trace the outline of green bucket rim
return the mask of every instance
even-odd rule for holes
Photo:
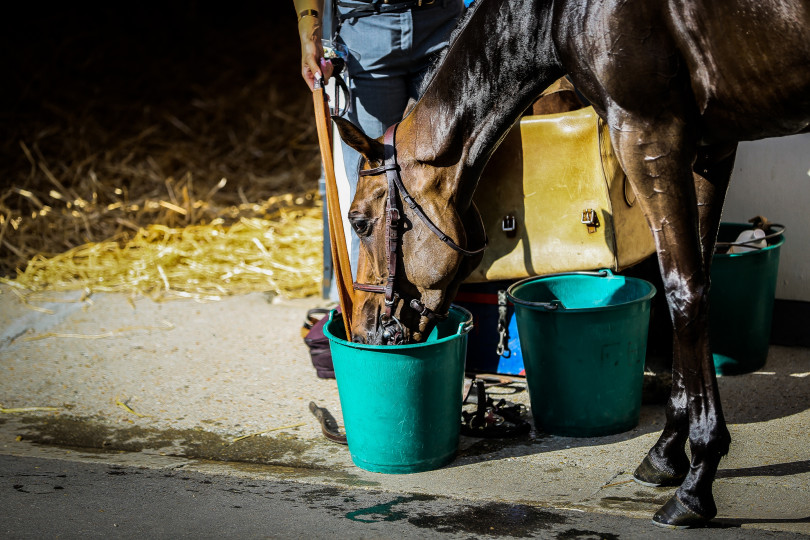
[[[779,227],[776,231],[766,235],[763,239],[768,240],[778,237],[778,240],[771,244],[770,241],[766,247],[738,253],[714,253],[713,258],[731,258],[749,256],[753,256],[771,250],[778,249],[784,244],[785,240],[784,234],[786,227],[780,224],[770,223],[771,227]],[[750,223],[728,222],[722,222],[720,226],[744,227],[747,231],[756,228]],[[728,246],[729,247],[736,245],[745,245],[745,243],[727,242],[716,242],[716,245]]]
[[[327,324],[323,326],[324,333],[328,339],[344,346],[360,350],[373,351],[395,352],[400,351],[404,352],[444,343],[453,340],[470,332],[473,327],[473,317],[471,313],[463,307],[451,304],[449,311],[455,311],[460,315],[461,320],[455,333],[440,339],[433,341],[400,345],[372,345],[352,342],[334,335],[329,330],[329,326],[338,314],[334,309],[330,311]],[[338,315],[342,318],[342,314]]]
[[[616,276],[609,268],[596,271],[566,272],[529,277],[513,284],[507,289],[507,296],[512,303],[527,308],[537,310],[542,309],[548,312],[563,313],[584,313],[597,311],[601,312],[619,309],[623,309],[635,304],[651,301],[657,291],[654,285],[647,281],[637,278],[622,276]],[[626,281],[641,282],[649,287],[648,293],[629,301],[603,306],[598,306],[579,308],[566,308],[559,299],[551,302],[534,302],[517,298],[514,293],[523,286],[533,282],[554,279],[568,276],[575,276],[611,279],[622,279]]]

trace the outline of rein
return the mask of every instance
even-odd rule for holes
[[[465,256],[472,256],[482,252],[486,248],[487,242],[486,237],[483,246],[474,250],[469,250],[461,247],[435,225],[409,193],[403,184],[396,156],[395,139],[398,122],[387,129],[384,136],[384,165],[358,172],[361,177],[385,174],[388,182],[388,195],[386,205],[385,231],[386,237],[386,258],[388,273],[385,285],[365,284],[354,282],[354,289],[366,292],[384,294],[385,313],[381,315],[384,330],[383,337],[396,344],[403,334],[401,325],[394,315],[394,305],[400,297],[394,290],[398,260],[398,252],[401,242],[399,194],[416,215],[444,244]],[[447,314],[440,315],[435,313],[414,297],[408,305],[433,323],[446,318]],[[393,333],[389,326],[396,325]]]

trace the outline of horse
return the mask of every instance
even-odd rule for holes
[[[350,339],[371,343],[408,343],[425,339],[433,325],[445,315],[461,281],[477,266],[486,238],[471,199],[484,166],[513,123],[548,85],[566,75],[609,126],[611,141],[651,229],[673,329],[673,381],[662,434],[634,472],[635,481],[648,486],[679,486],[652,518],[657,525],[679,528],[704,525],[718,513],[711,488],[720,460],[728,451],[731,440],[723,414],[708,339],[708,297],[711,261],[738,142],[810,131],[810,4],[807,0],[691,0],[652,2],[640,0],[477,0],[463,19],[434,70],[427,76],[422,96],[381,139],[372,139],[348,122],[336,119],[341,138],[362,154],[357,191],[348,218],[362,245]]]

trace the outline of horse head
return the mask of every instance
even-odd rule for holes
[[[440,167],[418,160],[406,125],[395,135],[396,127],[390,129],[385,138],[372,139],[348,121],[335,118],[342,139],[362,155],[356,193],[348,213],[349,222],[360,240],[360,245],[351,328],[353,341],[374,344],[399,344],[424,341],[437,322],[444,318],[460,284],[480,262],[484,244],[484,230],[476,209],[467,201],[467,208],[459,209],[454,167]],[[470,250],[463,246],[479,247]]]

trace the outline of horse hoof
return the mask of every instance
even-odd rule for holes
[[[649,487],[659,487],[680,485],[685,477],[686,473],[680,473],[664,471],[654,465],[648,454],[634,472],[633,477],[636,483]]]
[[[686,507],[676,496],[672,496],[653,516],[653,524],[661,527],[673,529],[685,529],[705,526],[711,520]]]

